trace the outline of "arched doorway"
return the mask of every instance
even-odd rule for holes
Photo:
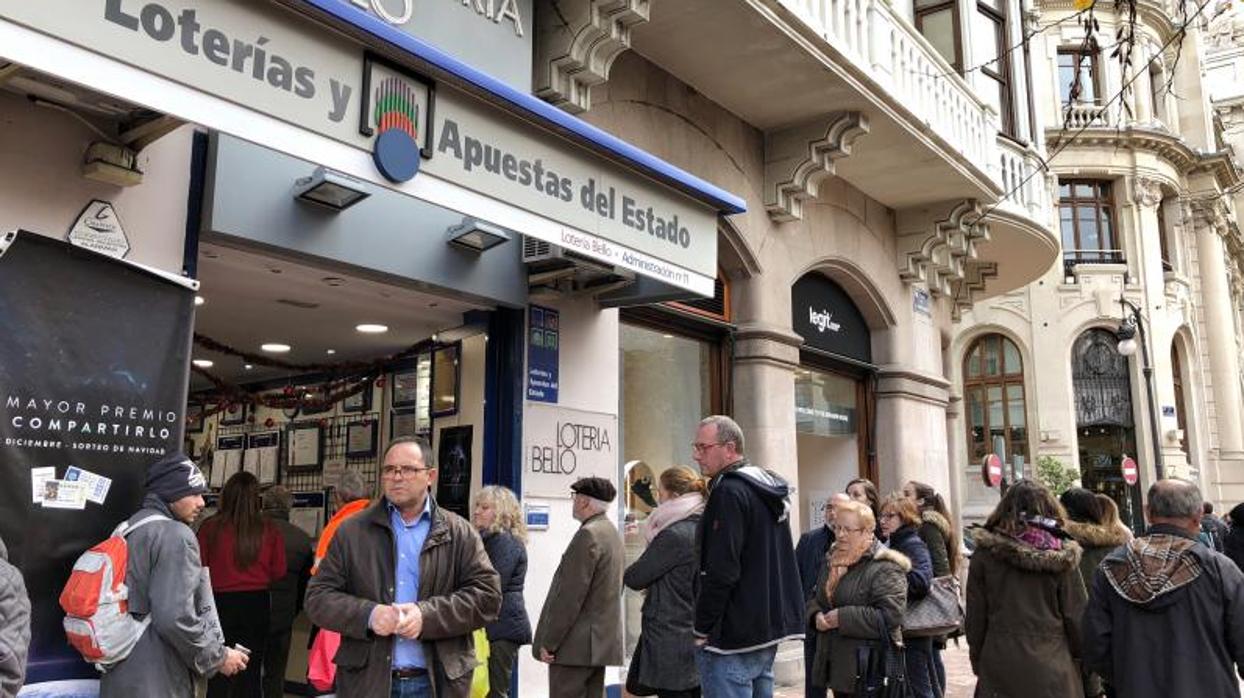
[[[800,278],[792,287],[792,329],[804,339],[795,378],[796,439],[801,513],[800,519],[806,530],[819,525],[823,500],[832,493],[841,491],[849,480],[862,476],[877,478],[870,468],[872,408],[872,371],[871,332],[863,314],[843,288],[819,272],[811,272]]]
[[[1144,530],[1139,485],[1129,486],[1122,480],[1121,461],[1126,454],[1136,458],[1137,449],[1130,380],[1127,358],[1118,353],[1116,336],[1111,331],[1095,327],[1081,334],[1074,344],[1071,359],[1076,410],[1078,446],[1082,485],[1087,489],[1107,494],[1117,503],[1123,522],[1136,531]]]

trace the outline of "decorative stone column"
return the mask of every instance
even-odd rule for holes
[[[1165,292],[1165,274],[1162,266],[1159,217],[1162,198],[1161,181],[1138,174],[1132,180],[1136,227],[1137,270],[1143,285],[1142,308],[1153,374],[1155,406],[1148,405],[1146,386],[1141,382],[1137,394],[1144,400],[1134,412],[1137,420],[1136,437],[1139,444],[1147,444],[1150,454],[1155,449],[1161,449],[1167,476],[1188,477],[1188,459],[1177,441],[1166,436],[1177,422],[1162,416],[1162,405],[1177,405],[1174,393],[1174,367],[1170,362],[1170,340],[1182,317],[1176,308],[1168,308]],[[1144,381],[1142,356],[1138,351],[1132,374],[1133,381]],[[1153,431],[1149,427],[1149,420],[1157,418],[1158,444],[1151,443]]]
[[[1242,417],[1240,371],[1223,235],[1227,233],[1229,225],[1225,206],[1219,199],[1206,203],[1193,204],[1201,275],[1201,299],[1204,305],[1204,322],[1209,354],[1208,373],[1211,381],[1214,400],[1219,465],[1217,474],[1211,473],[1212,480],[1220,488],[1221,496],[1229,498],[1227,488],[1232,490],[1237,500],[1244,491],[1244,421]]]
[[[799,349],[804,340],[789,329],[762,322],[748,322],[740,325],[736,333],[735,348],[733,413],[744,432],[747,457],[758,465],[774,470],[792,483],[798,480],[795,408],[795,371],[800,364]],[[796,506],[791,517],[791,531],[803,531]]]
[[[887,365],[877,372],[876,417],[877,431],[875,441],[879,479],[878,486],[884,493],[899,489],[904,482],[914,479],[926,482],[941,492],[949,492],[952,473],[949,467],[946,420],[950,383],[942,377],[902,366]]]

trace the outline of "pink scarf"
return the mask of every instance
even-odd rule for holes
[[[696,514],[700,514],[704,510],[705,502],[703,495],[697,492],[691,492],[675,498],[667,500],[654,509],[646,521],[645,532],[646,541],[650,543],[662,530],[675,523]]]

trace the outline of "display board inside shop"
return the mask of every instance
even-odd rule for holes
[[[250,363],[302,372],[302,376],[255,386],[233,385],[203,368],[192,369],[216,388],[195,394],[186,411],[186,452],[201,463],[213,489],[221,488],[231,475],[242,470],[254,473],[262,484],[281,483],[298,493],[332,486],[346,468],[360,471],[368,480],[377,480],[381,443],[396,436],[415,435],[431,440],[434,417],[456,413],[459,390],[461,345],[436,345],[425,341],[397,353],[368,361],[351,361],[332,364],[292,364],[269,356],[240,351],[199,334],[194,341],[206,350],[233,355]]]

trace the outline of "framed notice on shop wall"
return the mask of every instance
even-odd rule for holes
[[[532,305],[529,309],[529,318],[527,339],[528,347],[528,359],[526,396],[529,401],[552,403],[558,403],[559,379],[560,316],[558,310]]]

